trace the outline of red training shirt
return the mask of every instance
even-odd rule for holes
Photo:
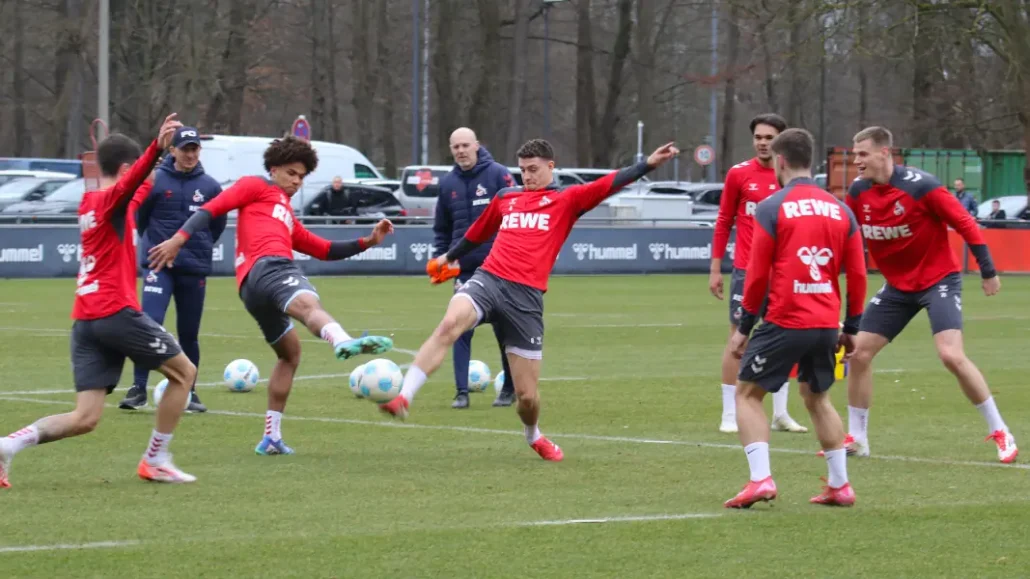
[[[877,266],[890,285],[904,292],[919,292],[931,287],[948,275],[961,270],[948,241],[948,226],[954,228],[975,252],[975,246],[982,246],[985,254],[989,255],[977,222],[950,192],[932,175],[915,168],[896,166],[887,185],[878,185],[867,179],[854,180],[849,189],[847,203],[861,223],[861,230],[868,249]]]
[[[768,291],[768,304],[763,318],[768,322],[790,329],[838,329],[840,321],[841,298],[838,278],[842,269],[846,271],[848,293],[846,317],[853,318],[863,313],[867,284],[864,251],[854,215],[842,202],[816,185],[813,179],[803,178],[794,180],[773,196],[759,204],[756,213],[756,226],[745,281],[743,309],[750,314],[757,314]]]
[[[483,244],[496,234],[491,250],[481,268],[503,279],[545,291],[550,273],[562,247],[579,217],[628,184],[644,175],[650,169],[642,162],[612,173],[590,183],[570,186],[561,190],[553,187],[534,191],[526,191],[521,188],[503,189],[497,193],[481,216],[474,222],[465,235],[465,239],[474,244]]]
[[[235,272],[239,288],[256,261],[264,257],[281,257],[292,259],[294,250],[322,260],[327,259],[331,242],[312,233],[295,219],[289,196],[280,188],[264,178],[252,176],[243,178],[200,208],[216,218],[237,208]],[[179,233],[188,237],[188,233],[180,229]]]
[[[130,211],[130,202],[157,162],[160,150],[154,140],[124,176],[111,188],[85,192],[81,201],[78,213],[82,250],[74,302],[71,317],[77,320],[93,320],[108,317],[125,308],[140,310],[137,288],[135,204]]]
[[[720,205],[715,227],[712,244],[712,257],[720,260],[724,257],[731,230],[735,221],[737,228],[733,266],[738,269],[745,269],[748,263],[754,227],[754,217],[757,204],[770,196],[780,188],[773,168],[763,167],[757,157],[733,166],[727,173],[720,199]]]

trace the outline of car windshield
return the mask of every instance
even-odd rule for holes
[[[85,179],[76,179],[62,185],[45,197],[46,201],[63,202],[80,202],[85,192]]]
[[[22,198],[27,194],[46,181],[44,179],[32,178],[23,178],[5,184],[0,187],[0,200],[17,200]]]

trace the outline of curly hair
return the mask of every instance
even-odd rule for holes
[[[307,174],[311,174],[316,168],[318,164],[318,155],[308,141],[292,136],[288,136],[273,141],[266,150],[264,154],[264,166],[267,172],[273,168],[299,162],[303,164]]]
[[[100,169],[102,175],[106,177],[116,177],[120,168],[124,164],[132,164],[141,157],[142,153],[141,147],[135,140],[121,133],[113,133],[99,143],[96,153],[96,162]]]
[[[547,160],[554,160],[555,155],[552,146],[548,141],[541,139],[531,139],[521,146],[517,152],[517,157],[521,159],[540,158]]]

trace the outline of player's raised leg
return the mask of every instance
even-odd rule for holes
[[[1019,452],[1014,438],[1002,417],[983,375],[976,365],[968,358],[964,350],[962,332],[956,329],[940,331],[933,336],[938,355],[946,368],[956,377],[963,392],[970,401],[980,412],[987,423],[988,433],[986,440],[993,441],[998,449],[998,457],[1001,462],[1006,464],[1014,462]]]
[[[145,452],[138,466],[137,473],[140,478],[154,482],[177,483],[187,483],[196,481],[196,477],[186,473],[177,468],[172,461],[172,456],[168,449],[175,430],[181,418],[192,387],[196,379],[196,367],[181,350],[172,358],[165,361],[157,370],[169,380],[164,395],[156,410],[155,427]]]
[[[763,404],[766,391],[756,383],[741,379],[737,384],[735,393],[736,417],[740,440],[746,455],[750,472],[750,480],[736,496],[724,503],[726,508],[748,508],[758,502],[774,500],[777,496],[776,485],[771,475],[769,448],[770,430]]]
[[[382,411],[402,419],[408,416],[410,405],[426,381],[440,366],[447,353],[460,336],[477,325],[483,316],[478,306],[468,294],[459,292],[453,296],[443,318],[429,338],[422,344],[411,366],[405,375],[401,393],[389,403],[379,405]]]
[[[322,338],[332,345],[338,359],[347,359],[362,354],[382,354],[393,348],[392,338],[381,336],[363,336],[356,338],[351,337],[342,327],[322,306],[317,294],[312,290],[299,289],[286,303],[285,311],[291,317],[301,322],[314,335]]]
[[[516,410],[523,424],[527,443],[545,460],[557,462],[562,461],[564,456],[561,448],[542,435],[539,428],[540,400],[538,388],[541,364],[541,352],[509,347],[506,352],[513,379],[516,395]]]
[[[277,355],[277,361],[269,377],[268,390],[268,403],[263,437],[255,449],[256,453],[260,455],[294,454],[294,450],[283,441],[281,430],[281,422],[287,401],[292,388],[293,381],[301,359],[301,344],[296,330],[289,324],[286,330],[274,341],[269,344]]]

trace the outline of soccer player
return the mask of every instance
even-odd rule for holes
[[[292,454],[293,450],[281,438],[281,419],[300,360],[301,344],[291,318],[301,322],[309,331],[330,343],[338,359],[345,359],[361,354],[378,354],[390,350],[393,344],[391,338],[376,336],[351,337],[323,308],[314,287],[293,260],[294,250],[322,260],[340,260],[356,255],[381,242],[394,228],[389,220],[380,220],[369,236],[349,241],[330,241],[314,235],[295,219],[290,199],[299,189],[305,176],[315,170],[318,162],[316,152],[307,141],[293,137],[272,141],[264,154],[264,166],[271,178],[245,177],[198,210],[175,235],[150,250],[151,266],[155,273],[173,265],[176,256],[192,235],[209,227],[212,220],[238,208],[235,266],[239,296],[279,359],[269,378],[268,399],[264,436],[254,451],[259,455]]]
[[[763,114],[752,119],[750,125],[756,157],[731,167],[726,176],[713,238],[709,285],[711,293],[719,300],[723,300],[723,275],[721,269],[731,229],[735,222],[737,230],[734,253],[734,266],[731,276],[729,307],[730,339],[737,333],[745,278],[745,270],[749,258],[757,204],[780,189],[773,166],[773,158],[770,147],[774,138],[787,128],[786,120],[775,114]],[[721,360],[723,412],[719,430],[724,433],[736,433],[735,386],[739,369],[739,360],[733,356],[728,341]],[[773,394],[773,412],[772,429],[779,431],[804,433],[808,430],[789,416],[788,409],[789,384]]]
[[[150,193],[142,200],[138,217],[144,269],[148,260],[146,253],[150,247],[167,239],[203,204],[222,192],[219,183],[205,172],[199,158],[201,143],[198,129],[186,126],[177,130],[172,140],[171,155],[157,167]],[[168,306],[174,296],[176,307],[177,336],[180,346],[193,363],[199,367],[200,356],[199,333],[206,291],[206,280],[212,269],[213,247],[226,227],[226,216],[212,221],[210,228],[199,231],[191,238],[177,258],[174,269],[165,269],[159,274],[149,271],[145,274],[142,301],[143,311],[158,323],[163,325]],[[138,365],[134,371],[133,384],[118,407],[132,411],[147,404],[147,385],[149,370]],[[200,401],[194,385],[187,412],[206,412],[207,408]]]
[[[71,359],[76,398],[76,408],[70,413],[48,416],[0,440],[0,488],[9,487],[10,462],[18,452],[35,445],[87,434],[95,429],[102,415],[106,396],[114,390],[121,376],[126,356],[142,367],[156,369],[168,379],[168,386],[156,413],[156,425],[136,472],[140,478],[156,482],[187,483],[195,481],[195,477],[180,470],[173,464],[168,448],[195,378],[196,369],[170,334],[141,311],[136,286],[136,223],[130,202],[180,125],[173,113],[164,120],[157,137],[141,155],[140,146],[125,135],[113,134],[100,143],[95,154],[101,173],[101,189],[84,193],[78,212],[82,253],[72,314]]]
[[[811,134],[801,129],[789,129],[777,136],[771,145],[777,179],[785,187],[756,206],[753,242],[748,264],[740,324],[730,342],[731,352],[742,359],[736,392],[737,424],[750,469],[750,480],[741,492],[724,504],[729,508],[747,508],[757,502],[775,499],[778,491],[771,475],[769,453],[769,429],[763,407],[764,394],[781,389],[793,365],[797,364],[800,391],[826,456],[830,476],[822,493],[809,501],[817,504],[850,506],[856,498],[847,477],[842,423],[827,394],[835,379],[836,353],[841,345],[850,353],[864,303],[867,280],[863,246],[854,215],[841,201],[817,186],[810,173],[814,146]],[[848,297],[843,333],[838,337],[841,304],[839,274],[843,268],[846,272]],[[751,334],[767,295],[768,301],[761,326]]]
[[[515,185],[508,168],[495,161],[486,148],[481,147],[472,129],[462,127],[455,130],[450,137],[449,144],[455,163],[454,168],[440,179],[440,190],[433,223],[435,255],[442,255],[461,239],[473,222],[482,214],[497,191]],[[453,348],[453,366],[457,393],[451,408],[467,409],[469,405],[468,375],[474,329],[461,336]],[[455,292],[473,275],[490,251],[491,239],[460,260],[461,273],[455,281]],[[492,406],[498,407],[510,406],[514,401],[514,387],[502,345],[500,349],[505,383]],[[493,326],[495,336],[498,328]]]
[[[859,219],[868,250],[887,282],[871,300],[857,336],[848,379],[849,433],[846,442],[849,453],[860,456],[869,456],[868,419],[873,387],[872,361],[877,354],[902,331],[913,317],[926,308],[937,353],[947,369],[955,375],[965,395],[978,409],[987,423],[989,441],[996,443],[999,461],[1010,464],[1019,453],[1014,438],[1003,420],[982,374],[965,353],[963,348],[961,301],[962,280],[959,265],[948,241],[948,226],[960,233],[976,260],[982,276],[982,287],[986,297],[997,294],[1001,286],[987,246],[974,219],[961,204],[934,176],[917,169],[895,165],[891,154],[893,135],[883,127],[868,127],[854,136],[854,156],[860,177],[849,188],[847,203]]]
[[[545,140],[534,139],[527,142],[516,152],[524,183],[524,187],[502,189],[455,247],[435,259],[435,271],[430,272],[437,284],[460,274],[460,266],[451,264],[496,235],[492,248],[483,264],[452,298],[442,321],[420,349],[405,377],[401,393],[380,409],[404,420],[416,394],[431,374],[438,369],[447,351],[462,334],[483,322],[492,324],[499,330],[514,380],[517,412],[523,422],[527,442],[544,460],[559,461],[563,460],[563,450],[542,435],[538,426],[540,407],[538,385],[543,345],[543,297],[550,272],[565,241],[578,218],[624,187],[680,153],[672,142],[660,147],[646,160],[587,184],[558,189],[553,185],[554,155],[551,145]]]

